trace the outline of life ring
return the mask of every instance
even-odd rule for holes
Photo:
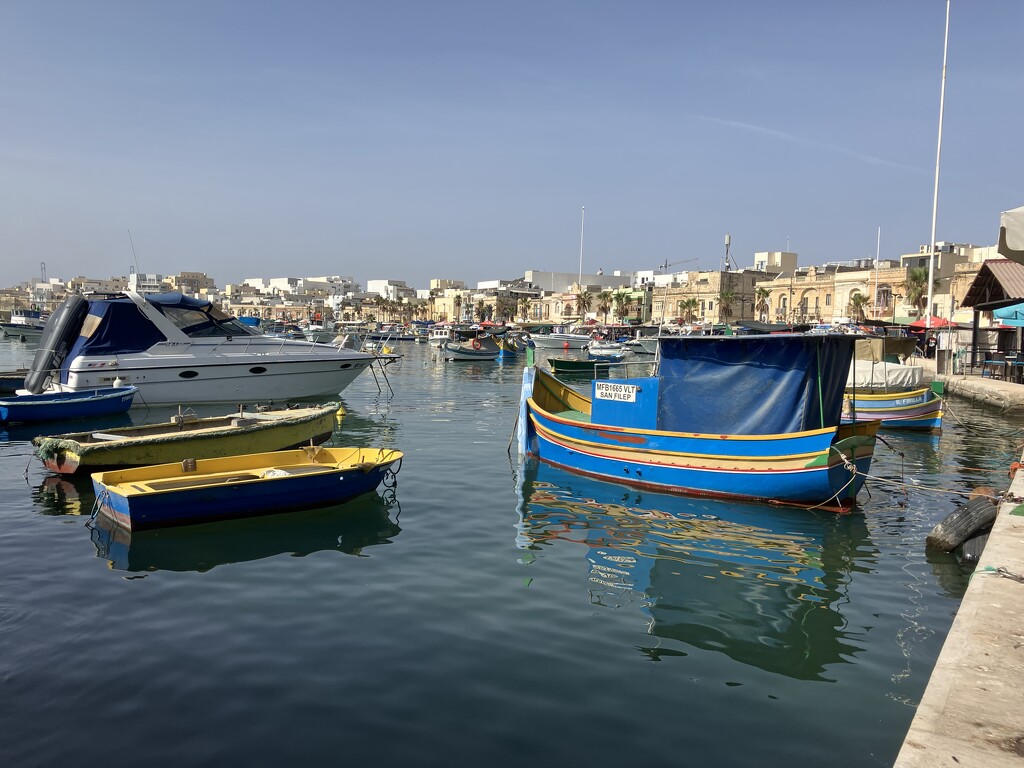
[[[39,394],[48,386],[55,375],[59,377],[59,369],[78,337],[83,323],[89,311],[89,302],[81,296],[72,293],[53,313],[46,324],[30,369],[25,378],[25,388],[33,394]]]
[[[473,349],[478,350],[481,348],[481,344],[478,338],[474,338],[472,341],[472,345]]]

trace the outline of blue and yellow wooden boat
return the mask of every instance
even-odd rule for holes
[[[657,376],[593,381],[589,398],[540,369],[526,369],[521,403],[519,437],[521,452],[574,471],[652,490],[727,498],[737,498],[840,509],[852,505],[873,457],[877,422],[841,425],[844,386],[853,352],[853,338],[841,336],[764,336],[662,338],[660,367]]]
[[[404,453],[397,450],[378,448],[326,448],[315,446],[296,450],[233,456],[96,473],[92,477],[97,513],[106,515],[119,525],[132,531],[254,516],[340,503],[372,491],[398,471]]]
[[[929,387],[923,385],[923,367],[906,363],[913,357],[917,340],[898,337],[880,337],[876,338],[858,338],[855,347],[855,359],[849,373],[846,391],[845,420],[859,422],[878,421],[882,429],[940,430],[942,420],[942,398]]]
[[[910,391],[878,393],[864,392],[848,393],[848,400],[851,406],[850,417],[858,423],[877,421],[882,429],[899,429],[940,430],[943,415],[942,399],[930,388],[921,388]]]

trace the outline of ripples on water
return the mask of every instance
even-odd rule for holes
[[[334,440],[350,444],[395,446],[407,453],[394,497],[370,496],[348,505],[244,521],[136,534],[83,525],[94,501],[89,480],[51,477],[32,456],[27,440],[40,430],[10,430],[0,438],[0,721],[0,761],[5,765],[112,764],[191,765],[371,761],[379,765],[466,765],[498,760],[548,765],[891,765],[967,582],[954,557],[925,555],[923,536],[957,504],[955,493],[990,483],[1002,491],[1021,436],[1022,419],[955,399],[942,436],[888,435],[878,450],[860,512],[848,515],[681,498],[604,483],[533,463],[520,468],[506,455],[522,378],[518,365],[435,363],[425,345],[408,344],[406,359],[389,373],[396,396],[382,395],[365,375],[342,396],[348,414]],[[0,368],[28,361],[32,350],[2,341]],[[166,418],[170,411],[131,412],[133,420]]]

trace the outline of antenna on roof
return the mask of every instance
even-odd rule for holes
[[[725,271],[728,271],[732,269],[731,262],[730,252],[731,240],[731,236],[727,233],[725,236],[725,243],[724,266]]]

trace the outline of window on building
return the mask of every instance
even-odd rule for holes
[[[827,307],[831,306],[831,294],[826,294],[825,297],[825,306]]]

